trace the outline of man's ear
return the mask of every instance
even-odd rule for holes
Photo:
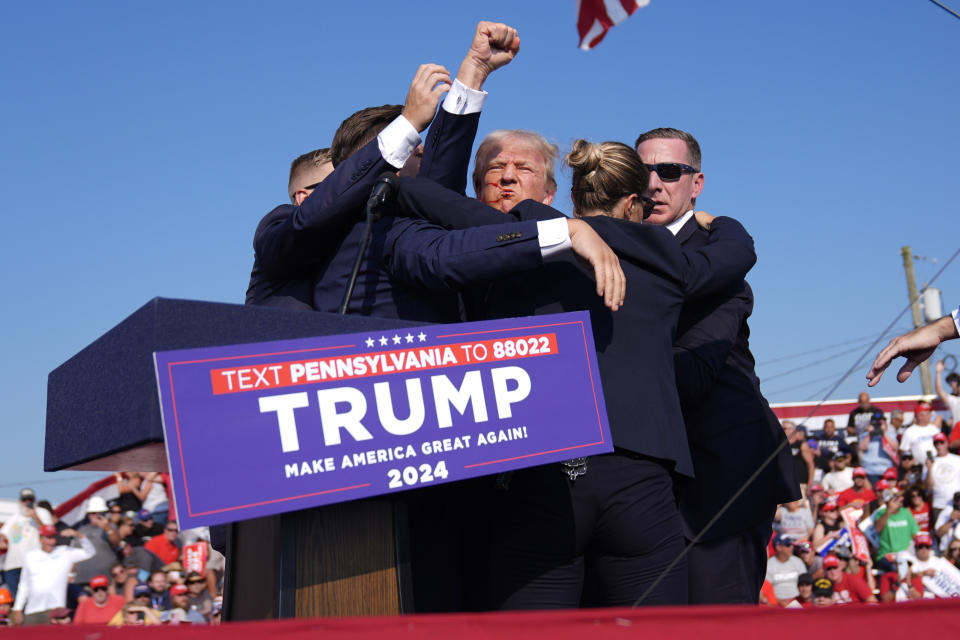
[[[701,193],[704,185],[705,177],[704,173],[698,172],[694,178],[693,182],[693,186],[691,195],[691,199],[697,198]]]
[[[303,202],[310,194],[304,189],[298,189],[294,194],[293,198],[295,206],[300,206]]]
[[[556,192],[555,191],[548,191],[546,196],[541,202],[546,205],[551,205],[553,201]]]

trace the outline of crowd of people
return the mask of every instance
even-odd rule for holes
[[[153,487],[165,484],[164,474],[119,473],[115,475],[118,497],[109,501],[96,494],[89,497],[80,521],[70,524],[59,520],[48,501],[38,500],[34,491],[26,487],[19,493],[19,510],[0,527],[0,625],[76,624],[117,626],[165,624],[219,624],[222,605],[222,585],[225,557],[211,546],[207,528],[180,531],[175,520],[168,519],[167,501],[150,499]]]
[[[775,518],[776,534],[772,541],[762,601],[772,606],[807,607],[857,602],[900,601],[941,597],[960,597],[960,384],[960,374],[950,373],[941,384],[944,362],[937,364],[937,391],[949,418],[936,414],[930,402],[919,401],[913,409],[913,421],[905,424],[903,411],[895,410],[888,414],[871,404],[868,393],[860,394],[857,407],[850,412],[843,434],[837,431],[834,419],[825,419],[822,430],[812,433],[788,420],[782,423],[789,439],[798,476],[803,478],[804,499],[781,505]]]

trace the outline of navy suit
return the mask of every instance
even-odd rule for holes
[[[706,247],[684,252],[669,230],[603,217],[585,218],[618,255],[627,278],[627,299],[616,314],[604,307],[589,276],[572,264],[550,263],[541,270],[491,284],[482,303],[488,317],[523,316],[583,309],[590,312],[605,400],[617,454],[589,459],[586,476],[570,482],[555,464],[517,472],[495,507],[492,590],[498,605],[511,608],[570,607],[579,604],[583,577],[583,555],[589,550],[597,560],[599,581],[607,604],[630,605],[683,549],[682,528],[673,497],[670,472],[692,476],[693,465],[687,444],[675,379],[672,346],[684,298],[718,292],[741,280],[755,260],[751,239],[736,221],[718,218]],[[482,203],[462,198],[419,179],[401,181],[397,204],[407,213],[430,218],[451,226],[493,223],[505,217]],[[686,566],[680,562],[646,604],[675,604],[687,602]],[[512,210],[511,217],[538,219],[560,217],[562,213],[532,201],[523,201]]]
[[[760,391],[750,347],[747,320],[753,309],[753,294],[748,284],[743,280],[719,295],[688,301],[681,313],[674,350],[677,381],[696,478],[680,478],[677,484],[678,502],[687,538],[694,538],[786,438],[780,425]],[[777,505],[801,497],[789,450],[786,446],[766,470],[742,493],[727,512],[710,529],[689,555],[691,603],[756,603],[766,570],[766,546],[770,538],[772,518]],[[691,218],[676,235],[684,249],[705,247],[709,235]]]
[[[363,220],[365,202],[376,179],[382,172],[394,168],[382,157],[376,137],[345,160],[298,206],[284,204],[275,208],[260,221],[254,236],[255,259],[246,296],[246,303],[304,309],[314,308],[313,284],[318,270],[327,266],[332,256],[355,223]],[[470,149],[479,123],[479,114],[453,115],[440,108],[427,134],[419,173],[461,193],[465,188]]]

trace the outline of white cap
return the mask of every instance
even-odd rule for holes
[[[102,513],[108,511],[108,509],[104,498],[95,495],[90,498],[87,507],[87,513]]]

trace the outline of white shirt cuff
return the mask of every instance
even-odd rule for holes
[[[461,81],[455,79],[443,103],[443,109],[449,113],[457,115],[461,115],[481,112],[488,92],[466,87]]]
[[[378,145],[382,156],[389,164],[398,169],[402,167],[413,152],[421,143],[421,138],[415,127],[401,114],[385,128],[381,132],[378,136]]]
[[[567,218],[558,218],[549,220],[537,222],[539,245],[541,249],[541,255],[544,260],[553,259],[560,259],[565,257],[564,253],[572,248],[572,244],[570,238]]]
[[[952,311],[951,314],[959,335],[960,333],[960,306],[958,308]]]

